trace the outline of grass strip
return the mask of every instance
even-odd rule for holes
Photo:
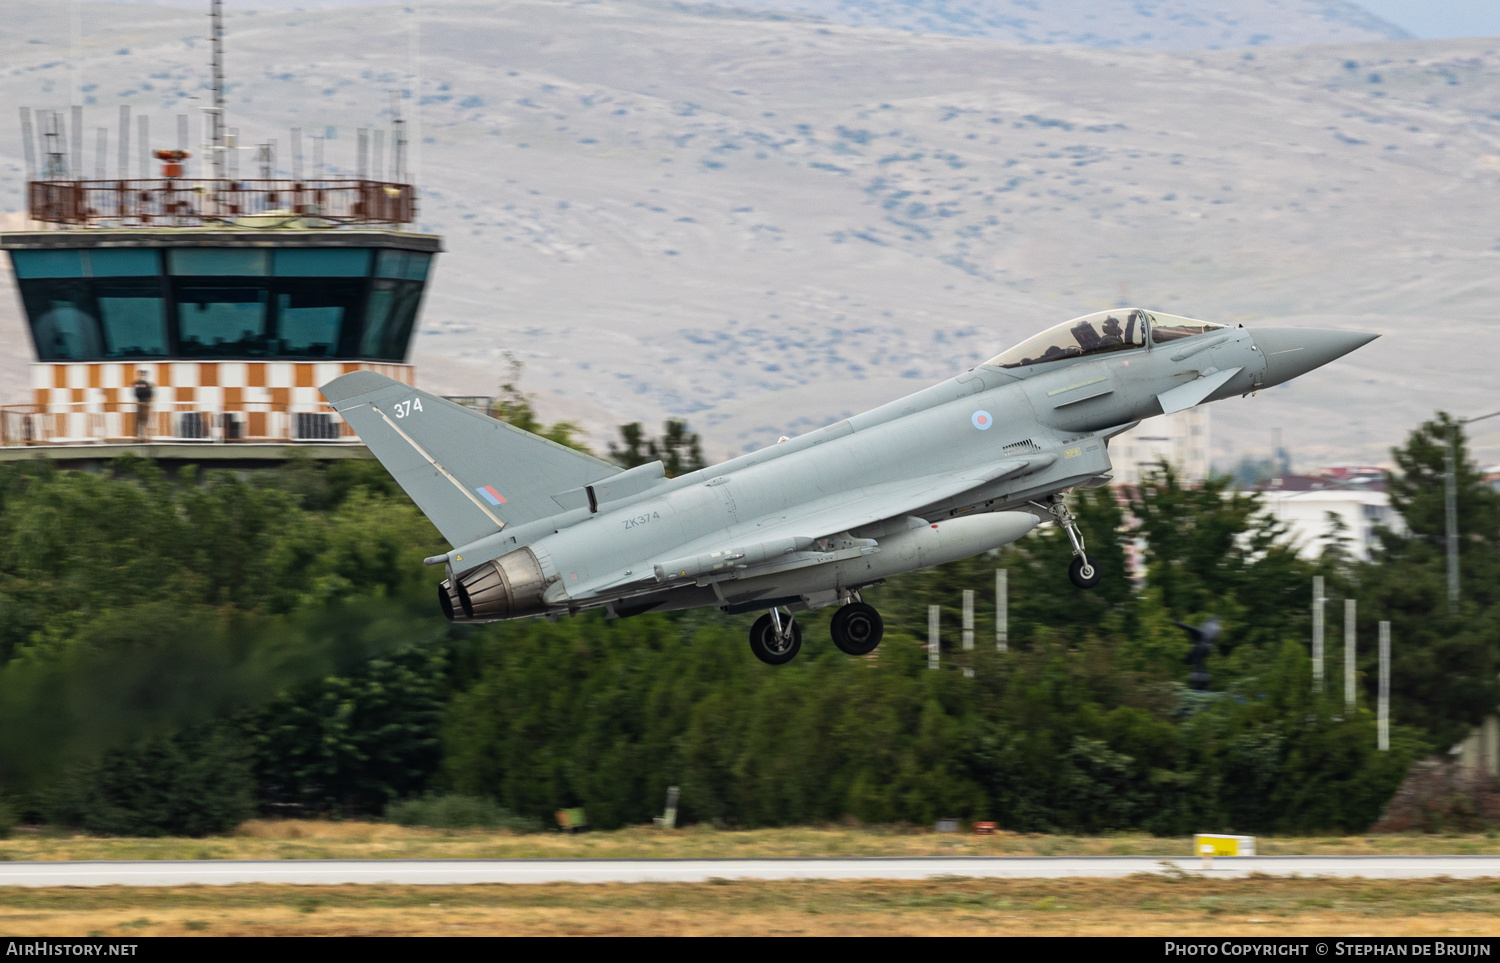
[[[1232,881],[1145,874],[1117,880],[982,880],[958,878],[917,881],[712,881],[700,884],[582,884],[431,886],[328,886],[254,885],[153,888],[114,887],[0,888],[0,930],[9,936],[252,935],[961,935],[965,934],[1210,935],[1500,935],[1500,882],[1493,880],[1405,880],[1311,879],[1256,876]]]
[[[22,833],[0,842],[0,860],[42,861],[168,859],[220,859],[689,858],[905,856],[974,856],[1193,855],[1191,839],[1122,834],[1093,837],[1006,833],[984,836],[902,827],[798,827],[738,831],[698,826],[666,832],[646,826],[574,835],[551,832],[520,834],[482,830],[439,830],[379,823],[306,820],[251,820],[232,835],[202,839],[164,838],[103,838],[43,831]],[[1262,855],[1461,855],[1500,854],[1500,834],[1398,834],[1350,837],[1262,837],[1257,842]]]

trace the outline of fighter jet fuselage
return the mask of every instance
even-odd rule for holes
[[[855,654],[873,649],[883,632],[878,615],[858,593],[892,575],[984,552],[1014,541],[1045,520],[1063,526],[1074,545],[1073,582],[1089,588],[1101,578],[1064,503],[1066,491],[1109,483],[1108,440],[1147,418],[1254,391],[1294,378],[1371,340],[1372,335],[1320,330],[1230,327],[1136,310],[1102,312],[1059,325],[956,377],[849,419],[682,477],[666,479],[659,462],[622,471],[370,372],[347,374],[322,390],[455,548],[428,561],[447,566],[439,603],[455,622],[563,615],[600,607],[614,617],[711,605],[730,613],[765,610],[750,639],[758,657],[775,664],[792,658],[801,642],[794,612],[841,604],[832,626],[838,647]]]

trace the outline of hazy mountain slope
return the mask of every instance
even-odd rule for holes
[[[656,5],[678,12],[710,17],[755,15],[818,20],[852,26],[987,38],[1012,43],[1163,49],[1218,49],[1232,47],[1411,39],[1405,31],[1348,0],[1006,0],[690,0],[655,0]],[[236,0],[230,6],[232,14],[248,10],[286,12],[390,5],[381,0]],[[204,0],[111,0],[118,3],[178,7],[202,12],[208,7]]]
[[[1023,44],[1071,44],[1101,47],[1168,49],[1214,49],[1234,47],[1410,39],[1406,32],[1354,4],[1337,0],[1138,0],[1129,3],[1115,0],[821,0],[724,0],[708,5],[806,16],[841,24],[991,39]]]
[[[1410,425],[1439,406],[1467,412],[1493,409],[1500,182],[1499,59],[1488,41],[1429,41],[1192,54],[1032,46],[796,21],[721,17],[632,4],[428,4],[422,10],[424,227],[448,236],[415,351],[425,385],[465,393],[494,387],[506,349],[518,353],[548,417],[576,416],[602,437],[617,421],[687,415],[718,454],[760,445],[912,390],[975,363],[1044,325],[1123,300],[1206,318],[1367,328],[1388,336],[1324,372],[1253,399],[1215,405],[1215,447],[1221,460],[1266,448],[1274,426],[1303,460],[1378,460]],[[351,126],[372,121],[404,80],[410,19],[396,9],[238,15],[230,19],[231,116],[245,143],[277,136],[285,159],[286,126],[342,125],[329,161],[352,164]],[[111,124],[119,101],[155,108],[154,129],[163,132],[203,76],[200,13],[91,5],[85,78],[98,105],[89,124]],[[0,91],[10,104],[65,103],[68,77],[55,48],[26,41],[56,35],[58,22],[24,8],[0,28]],[[19,146],[5,135],[0,207],[20,206]],[[1489,433],[1488,459],[1500,460],[1500,429]]]

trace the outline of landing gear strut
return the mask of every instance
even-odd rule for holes
[[[875,608],[865,603],[855,594],[852,601],[840,608],[833,616],[830,627],[832,638],[837,648],[850,656],[863,656],[874,650],[883,638],[883,620]]]
[[[1067,508],[1062,492],[1052,496],[1046,505],[1037,504],[1051,514],[1058,525],[1063,528],[1071,543],[1074,557],[1069,567],[1069,578],[1077,587],[1087,589],[1095,587],[1101,579],[1102,575],[1095,561],[1086,555],[1084,540],[1078,527],[1076,519]]]
[[[751,628],[749,639],[753,654],[762,662],[772,665],[782,665],[794,658],[801,647],[801,628],[789,614],[784,619],[778,608],[772,608],[767,614],[760,617]]]

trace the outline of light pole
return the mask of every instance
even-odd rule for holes
[[[1499,416],[1500,410],[1488,414],[1466,419],[1457,419],[1450,424],[1448,443],[1445,454],[1445,499],[1448,599],[1449,612],[1456,612],[1460,595],[1459,582],[1459,539],[1457,519],[1456,453],[1459,427],[1465,425]]]

